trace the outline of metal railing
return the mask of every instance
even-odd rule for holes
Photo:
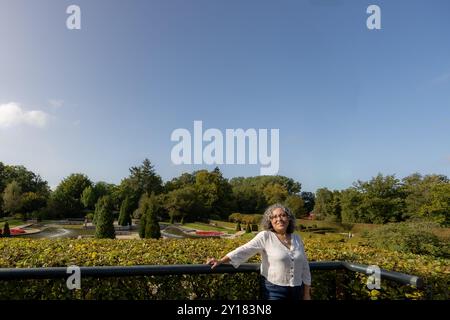
[[[148,265],[126,266],[102,266],[80,267],[80,273],[82,277],[92,277],[96,278],[109,277],[123,277],[144,276],[167,275],[200,274],[227,273],[251,273],[260,271],[260,264],[254,263],[244,263],[239,268],[235,268],[231,265],[220,265],[214,269],[205,264],[187,265]],[[27,279],[47,279],[68,278],[67,267],[47,267],[45,268],[0,268],[0,280]],[[325,261],[321,262],[310,262],[310,270],[346,270],[370,275],[374,272],[366,265],[352,263],[341,261]],[[421,289],[423,286],[423,280],[417,276],[381,269],[380,272],[381,279],[387,279],[405,285],[411,285]]]

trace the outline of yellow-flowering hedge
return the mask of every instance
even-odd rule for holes
[[[3,238],[0,242],[0,267],[26,268],[31,267],[57,267],[73,265],[86,266],[199,264],[204,263],[208,256],[221,257],[246,241],[242,239],[228,239],[121,240],[91,239],[70,240],[66,239],[56,240],[9,239]],[[259,299],[259,277],[255,274],[211,274],[205,275],[159,276],[97,279],[89,278],[82,278],[81,290],[67,290],[65,280],[20,280],[0,281],[0,299],[202,299]],[[370,265],[377,265],[384,269],[416,275],[424,279],[426,287],[422,290],[382,280],[381,290],[368,290],[366,286],[367,276],[350,272],[318,271],[313,272],[313,299],[330,299],[336,297],[340,299],[448,299],[449,277],[449,259],[439,259],[429,256],[396,253],[353,244],[315,239],[305,239],[305,248],[310,261],[324,261],[341,260]],[[260,259],[257,255],[249,262],[255,262]]]

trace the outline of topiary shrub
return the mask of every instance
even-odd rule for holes
[[[4,225],[3,232],[3,237],[10,237],[11,234],[10,233],[9,223],[6,221]]]

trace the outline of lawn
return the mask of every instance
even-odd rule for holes
[[[198,222],[194,223],[186,223],[181,227],[199,230],[212,231],[220,231],[226,233],[233,234],[236,232],[233,228],[233,230],[231,230],[228,228],[223,227],[219,226],[214,226],[209,224]]]
[[[20,219],[1,219],[0,222],[0,228],[2,228],[3,230],[4,224],[7,220],[10,228],[22,225],[27,224],[27,222]]]

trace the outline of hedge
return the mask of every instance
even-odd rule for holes
[[[155,239],[135,240],[88,239],[70,240],[2,238],[0,242],[0,267],[8,268],[48,267],[119,265],[152,265],[203,264],[208,256],[220,257],[246,241],[242,239]],[[18,280],[0,281],[0,299],[243,299],[259,299],[259,275],[247,274],[223,274],[113,278],[82,278],[80,290],[67,290],[65,279],[55,280]],[[310,261],[319,261],[342,260],[370,265],[375,264],[384,269],[416,275],[423,278],[426,286],[421,290],[408,286],[382,281],[381,290],[368,290],[366,286],[367,277],[364,275],[339,271],[313,271],[313,299],[405,299],[448,299],[449,277],[449,259],[435,258],[431,256],[399,253],[354,244],[305,238],[305,248]],[[260,256],[256,256],[248,262],[257,262]]]

